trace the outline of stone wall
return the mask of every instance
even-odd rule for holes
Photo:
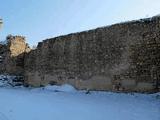
[[[160,80],[160,17],[154,17],[152,18],[135,21],[117,24],[106,27],[99,28],[92,30],[67,35],[49,39],[43,41],[39,43],[37,48],[29,53],[25,58],[25,75],[26,83],[34,86],[38,86],[50,84],[62,84],[67,83],[72,85],[79,89],[98,90],[128,91],[151,91],[158,87]]]
[[[8,36],[7,36],[6,40],[6,44],[1,44],[0,47],[0,57],[1,55],[0,62],[0,72],[1,74],[8,73],[6,74],[22,75],[24,74],[24,58],[26,53],[30,51],[30,49],[28,45],[27,45],[25,41],[25,37],[21,36],[14,36],[10,35]]]

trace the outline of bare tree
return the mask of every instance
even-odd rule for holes
[[[3,23],[2,19],[0,19],[0,28],[1,28]]]
[[[32,48],[34,50],[38,47],[35,45],[33,45]]]

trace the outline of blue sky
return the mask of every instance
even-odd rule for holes
[[[7,35],[9,34],[26,36],[28,43],[32,46],[45,39],[62,35],[75,32],[82,31],[112,24],[119,22],[148,17],[160,14],[160,0],[0,0],[0,17],[3,18],[4,25],[0,32],[0,40],[4,40]]]

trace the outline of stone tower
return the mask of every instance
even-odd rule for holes
[[[16,36],[8,35],[6,39],[7,40],[7,44],[3,46],[0,50],[1,52],[2,50],[2,55],[0,55],[4,58],[1,60],[0,67],[0,72],[11,74],[16,74],[14,75],[19,74],[17,75],[22,74],[23,74],[24,68],[23,69],[24,65],[24,60],[25,54],[29,52],[30,50],[29,46],[28,45],[25,41],[25,37],[21,36]]]

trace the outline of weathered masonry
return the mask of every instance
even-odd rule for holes
[[[39,43],[36,49],[31,51],[25,43],[18,40],[19,37],[12,37],[9,39],[15,39],[7,46],[0,46],[0,51],[2,51],[0,59],[1,65],[4,69],[0,69],[1,73],[3,72],[13,74],[18,73],[25,76],[25,83],[34,86],[41,86],[49,84],[62,84],[67,83],[72,85],[78,89],[97,90],[122,91],[126,91],[151,92],[158,89],[160,86],[160,17],[156,16],[151,18],[117,24],[92,30],[76,33],[49,39],[43,41]],[[19,47],[18,45],[23,46]]]
[[[4,44],[0,44],[0,74],[5,74],[20,75],[24,75],[24,59],[26,54],[31,50],[28,45],[28,44],[25,43],[25,37],[21,36],[15,36],[9,35],[8,37],[7,35],[6,42],[8,43]]]
[[[159,87],[160,81],[160,17],[157,16],[152,18],[129,22],[117,24],[106,27],[99,28],[92,30],[67,35],[49,39],[43,41],[39,43],[37,49],[30,52],[25,59],[25,78],[27,83],[34,86],[39,86],[49,84],[62,84],[67,83],[72,85],[79,89],[104,90],[131,91],[151,91]]]

